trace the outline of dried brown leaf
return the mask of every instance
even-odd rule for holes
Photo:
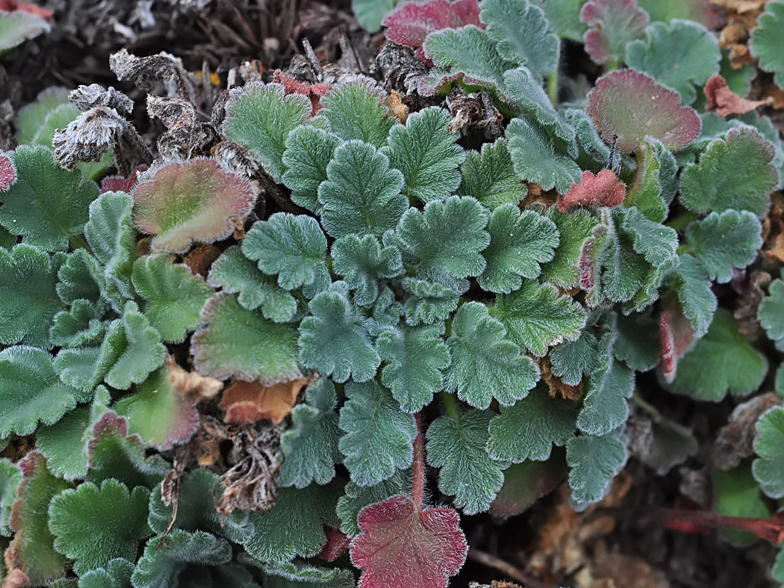
[[[308,382],[307,378],[299,378],[287,382],[283,382],[270,386],[265,386],[257,381],[247,382],[234,379],[232,384],[224,393],[219,407],[227,412],[223,420],[228,423],[251,423],[264,419],[268,419],[277,424],[289,415],[295,404],[299,393]]]
[[[199,401],[208,400],[215,397],[223,387],[223,382],[213,378],[203,376],[195,371],[189,372],[178,366],[171,357],[167,361],[169,370],[167,376],[168,380],[174,389],[180,394],[184,395],[191,394]]]
[[[742,460],[754,454],[753,442],[756,434],[756,424],[762,414],[772,407],[781,404],[781,398],[773,392],[754,397],[736,407],[730,416],[728,424],[720,430],[713,447],[713,466],[723,470],[729,470],[738,466]]]

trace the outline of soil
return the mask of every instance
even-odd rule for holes
[[[663,475],[633,457],[615,482],[609,497],[580,515],[570,509],[563,484],[522,514],[502,521],[487,514],[461,518],[471,550],[468,562],[450,585],[459,587],[507,579],[534,588],[562,586],[588,588],[766,588],[773,585],[768,576],[775,554],[774,546],[762,541],[742,546],[735,545],[715,531],[692,533],[668,529],[661,523],[641,517],[639,509],[685,503],[703,507],[711,501],[708,471],[715,439],[739,401],[733,398],[706,406],[662,391],[653,375],[638,378],[639,395],[668,418],[694,431],[700,444],[697,454]],[[9,101],[2,113],[7,123],[19,109],[47,87],[96,83],[121,89],[136,101],[135,125],[151,146],[163,128],[152,127],[144,111],[144,95],[129,83],[119,82],[109,68],[109,55],[124,47],[134,55],[145,56],[165,51],[181,59],[186,70],[217,74],[224,89],[231,71],[249,60],[264,79],[270,80],[276,68],[289,68],[293,56],[304,54],[302,40],[307,39],[321,60],[336,63],[350,47],[360,71],[381,78],[371,65],[384,42],[383,34],[368,35],[356,24],[347,0],[160,0],[49,0],[41,5],[54,11],[53,31],[26,43],[0,60],[0,104]],[[569,43],[565,65],[594,79],[600,72],[576,44]],[[13,149],[13,137],[8,129],[0,134],[1,148]],[[402,99],[414,111],[426,104],[413,94]],[[735,301],[730,307],[741,306],[744,299],[728,288],[723,294]],[[431,502],[449,502],[431,486]],[[466,147],[474,147],[470,136],[462,139]],[[768,108],[765,113],[779,119],[778,112]],[[762,390],[772,389],[772,382],[766,382]],[[498,582],[498,588],[514,584]],[[393,79],[388,84],[400,87]]]

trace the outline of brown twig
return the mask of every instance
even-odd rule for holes
[[[521,583],[527,588],[550,588],[552,587],[536,579],[531,577],[518,568],[507,562],[491,554],[478,550],[474,548],[470,548],[468,552],[468,558],[483,565],[494,569],[514,580]]]

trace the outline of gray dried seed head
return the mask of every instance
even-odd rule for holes
[[[102,154],[108,152],[114,145],[117,131],[122,131],[128,123],[113,109],[99,106],[80,115],[65,128],[56,130],[53,140],[53,145],[55,149],[54,155],[63,167],[71,169],[80,161],[98,162]]]
[[[172,81],[179,73],[179,65],[175,57],[165,52],[147,57],[138,57],[131,54],[124,48],[110,56],[110,68],[117,76],[118,80],[131,80],[138,88],[149,92],[157,81],[166,82]]]
[[[133,102],[128,96],[112,87],[106,89],[98,84],[92,84],[88,86],[81,85],[69,94],[69,100],[82,111],[86,111],[97,106],[103,106],[116,109],[120,113],[126,114],[132,112],[133,108]]]
[[[160,154],[165,160],[178,161],[188,159],[195,153],[199,153],[210,140],[212,136],[205,131],[205,125],[199,122],[196,109],[191,102],[178,98],[165,98],[148,95],[147,104],[148,113],[151,118],[160,118],[168,130],[159,137],[157,144]]]

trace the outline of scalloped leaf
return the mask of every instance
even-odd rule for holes
[[[298,366],[297,337],[296,329],[288,325],[273,323],[263,318],[258,312],[245,309],[239,303],[236,296],[221,293],[215,295],[207,301],[202,311],[202,318],[208,325],[194,334],[191,343],[191,352],[194,357],[194,365],[201,374],[219,379],[226,379],[232,376],[248,381],[259,379],[264,386],[290,380],[303,376]]]
[[[752,392],[758,388],[767,372],[768,362],[760,352],[750,346],[739,330],[737,323],[727,311],[717,311],[707,332],[679,361],[676,377],[668,387],[676,393],[688,395],[696,399],[716,402],[722,400],[728,392],[737,395],[743,395]]]
[[[784,22],[784,2],[767,2],[765,6],[765,11],[757,19],[757,26],[752,32],[749,47],[753,55],[759,58],[759,66],[762,70],[773,73],[775,82],[780,88],[784,88],[784,56],[782,52],[781,27]]]
[[[506,338],[506,329],[501,322],[490,316],[487,307],[480,303],[471,301],[461,306],[452,321],[452,331],[447,343],[452,360],[444,372],[444,387],[451,392],[457,391],[458,397],[473,406],[482,409],[488,408],[494,396],[502,406],[508,406],[525,397],[539,379],[539,372],[532,360],[520,351],[518,346]]]
[[[16,137],[19,144],[26,145],[45,145],[50,146],[55,128],[64,128],[68,123],[82,112],[68,100],[70,89],[63,87],[49,87],[38,94],[35,101],[19,109],[13,123],[17,131]],[[48,119],[64,120],[65,124],[50,125]],[[48,141],[44,138],[48,134]]]
[[[39,421],[48,425],[54,424],[68,411],[74,408],[78,402],[87,402],[92,396],[92,391],[85,392],[61,382],[53,366],[53,357],[41,349],[25,346],[14,346],[0,350],[0,439],[14,432],[19,435],[29,435],[35,431]]]
[[[544,11],[539,6],[514,0],[485,0],[481,7],[481,19],[487,26],[487,34],[497,42],[496,49],[501,57],[526,67],[534,78],[541,79],[554,71],[558,64],[560,44],[557,36],[548,32],[548,21]]]
[[[487,442],[487,452],[494,459],[521,463],[527,460],[544,461],[550,458],[553,446],[564,446],[574,435],[576,423],[576,405],[571,401],[550,397],[548,393],[540,387],[512,406],[501,409],[501,414],[491,421],[489,427],[489,438]]]
[[[282,183],[292,190],[291,198],[294,203],[320,214],[322,210],[318,198],[318,186],[327,179],[327,166],[334,156],[334,151],[342,142],[338,136],[312,125],[303,125],[293,130],[288,136],[285,143],[286,149],[282,157],[282,163],[287,168],[282,177]]]
[[[566,144],[571,152],[574,148],[575,130],[556,110],[542,87],[541,82],[524,66],[504,72],[504,84],[503,91],[507,101],[514,106],[519,116],[535,120],[540,126],[545,128],[548,134]]]
[[[574,206],[593,206],[598,205],[611,207],[621,204],[624,200],[626,193],[626,186],[611,169],[602,169],[597,176],[589,171],[584,172],[579,183],[572,184],[572,189],[567,193],[558,197],[557,208],[562,212]]]
[[[509,148],[515,171],[520,178],[526,181],[538,183],[545,190],[556,189],[560,194],[568,191],[571,185],[579,181],[581,174],[581,170],[573,160],[557,152],[552,140],[541,126],[535,120],[516,118],[511,120],[506,130]]]
[[[450,355],[442,339],[444,332],[443,322],[438,324],[413,327],[401,325],[397,328],[382,331],[376,342],[378,352],[382,360],[386,362],[381,374],[381,383],[391,390],[393,396],[405,412],[415,413],[431,402],[434,394],[442,389],[443,385],[442,371],[450,364]]]
[[[398,124],[398,120],[391,116],[385,102],[386,95],[378,86],[368,81],[359,81],[332,86],[331,90],[322,99],[323,108],[318,115],[328,121],[330,131],[345,141],[360,140],[379,149],[386,144],[388,135],[392,127]]]
[[[784,448],[784,408],[778,406],[770,409],[760,417],[756,425],[756,436],[754,440],[754,448],[759,458],[755,459],[752,465],[753,476],[758,481],[763,492],[772,498],[776,499],[784,497],[784,468],[780,457]]]
[[[264,588],[355,588],[355,582],[354,577],[350,570],[339,568],[324,568],[291,562],[287,563],[268,564],[264,566],[265,575],[264,582]],[[245,559],[241,556],[240,561]]]
[[[576,287],[578,283],[579,275],[577,266],[583,246],[587,239],[591,237],[593,228],[597,225],[597,220],[588,210],[581,210],[562,212],[555,206],[551,206],[548,212],[548,217],[554,222],[559,234],[559,244],[555,251],[553,260],[542,265],[542,272],[539,277],[541,282],[550,282],[566,290]]]
[[[493,143],[484,143],[481,148],[481,152],[473,151],[467,151],[465,160],[461,166],[462,181],[457,190],[458,195],[474,197],[484,206],[490,210],[507,203],[516,205],[525,198],[527,191],[525,184],[520,180],[515,171],[508,147],[506,139],[498,139]]]
[[[64,304],[69,305],[80,299],[90,301],[99,309],[102,292],[105,288],[105,281],[96,259],[83,249],[79,249],[70,254],[58,270],[58,276],[59,280],[56,289],[59,297]]]
[[[334,157],[327,167],[327,179],[318,187],[318,199],[323,208],[321,221],[327,233],[332,237],[339,238],[349,234],[381,236],[385,231],[395,227],[408,206],[407,200],[400,192],[404,185],[404,176],[399,170],[390,169],[388,157],[368,143],[353,139],[336,148]]]
[[[689,164],[682,170],[680,188],[680,200],[688,208],[696,212],[722,212],[730,209],[747,210],[759,216],[763,216],[769,206],[769,195],[779,184],[779,173],[773,163],[775,152],[774,145],[767,140],[754,128],[744,126],[729,130],[723,138],[713,139],[701,156],[699,164]]]
[[[362,487],[352,482],[348,482],[345,487],[345,493],[339,499],[336,511],[341,521],[341,530],[352,538],[361,533],[358,523],[358,515],[366,506],[381,502],[395,495],[409,493],[411,488],[411,470],[398,470],[391,477],[373,486]]]
[[[25,244],[38,246],[48,251],[65,250],[69,244],[69,239],[82,233],[89,217],[89,206],[98,196],[98,189],[94,182],[84,181],[80,172],[66,170],[55,160],[49,148],[20,146],[9,155],[15,165],[17,180],[0,194],[0,223],[13,234],[23,236]]]
[[[690,322],[695,338],[700,338],[706,333],[713,319],[714,313],[718,305],[716,296],[711,289],[711,281],[703,265],[690,255],[682,255],[680,259],[680,263],[676,271],[676,276],[672,286],[676,293],[684,315]]]
[[[87,439],[91,431],[91,408],[83,405],[67,413],[54,425],[40,427],[36,434],[36,448],[46,456],[49,470],[54,474],[69,481],[84,478],[88,470],[87,447]]]
[[[312,315],[304,318],[300,326],[299,341],[300,359],[305,367],[316,369],[325,376],[331,376],[334,381],[341,383],[352,377],[354,381],[363,382],[373,378],[381,360],[370,338],[367,321],[343,294],[336,292],[321,292],[308,304]]]
[[[3,457],[0,461],[0,536],[11,537],[14,532],[9,525],[12,505],[16,498],[16,491],[22,479],[22,472],[18,465]]]
[[[758,314],[758,318],[762,326],[771,340],[780,343],[784,340],[784,282],[780,279],[775,279],[770,285],[768,289],[769,295],[765,297],[759,305]]]
[[[685,147],[699,135],[701,125],[699,117],[695,111],[688,107],[679,107],[680,97],[676,92],[656,83],[653,78],[643,73],[629,69],[610,73],[601,77],[589,94],[587,110],[604,139],[611,144],[616,139],[616,148],[625,152],[636,151],[649,135],[669,149],[675,150]]]
[[[105,566],[112,559],[120,557],[133,561],[136,557],[139,542],[151,534],[146,521],[150,491],[142,486],[136,486],[131,493],[126,486],[117,480],[109,479],[103,481],[100,488],[90,482],[84,482],[76,489],[65,490],[53,499],[49,509],[49,526],[55,538],[54,545],[57,550],[74,560],[74,570],[79,576],[90,570]]]
[[[346,434],[340,438],[339,445],[340,451],[346,456],[344,462],[350,473],[352,481],[361,486],[372,486],[392,476],[397,469],[409,468],[413,458],[413,441],[416,435],[416,427],[413,415],[403,412],[398,403],[391,395],[373,381],[361,384],[349,383],[344,390],[348,400],[340,412],[339,426]]]
[[[401,285],[404,291],[409,295],[405,301],[404,308],[407,324],[413,326],[420,323],[431,324],[438,320],[446,320],[453,311],[457,308],[460,298],[459,294],[454,290],[432,282],[410,278],[403,278]]]
[[[686,20],[674,19],[668,25],[661,22],[655,22],[646,27],[647,41],[637,40],[631,41],[626,47],[626,62],[629,67],[650,75],[660,83],[679,92],[682,104],[691,104],[698,97],[694,86],[704,86],[709,77],[719,74],[721,55],[717,39],[702,24]]]
[[[587,330],[583,330],[577,339],[563,343],[551,349],[549,356],[551,363],[551,372],[569,386],[578,386],[582,381],[584,375],[589,375],[599,368],[601,358],[599,353],[598,342],[595,336]]]
[[[446,588],[448,577],[456,574],[462,566],[466,558],[468,547],[463,533],[459,526],[459,517],[455,510],[444,508],[422,510],[407,496],[395,496],[383,502],[366,507],[359,515],[359,525],[363,533],[352,541],[350,550],[352,563],[363,571],[358,588],[417,588],[423,586],[435,588]]]
[[[224,169],[213,159],[196,158],[180,163],[170,163],[147,171],[151,180],[138,183],[130,194],[134,200],[133,223],[141,230],[154,236],[150,245],[154,250],[183,253],[189,249],[193,241],[208,243],[228,238],[236,228],[236,222],[242,221],[252,210],[257,194],[249,180]]]
[[[105,567],[101,568],[97,568],[88,572],[79,578],[78,588],[132,588],[131,577],[136,565],[130,561],[123,558],[115,558],[107,563]]]
[[[14,539],[6,552],[6,562],[9,567],[24,570],[27,580],[32,584],[44,584],[64,576],[68,559],[53,547],[54,539],[49,527],[48,507],[53,498],[73,485],[52,475],[47,468],[46,460],[42,454],[31,450],[18,464],[22,471],[23,477],[17,492],[18,498],[13,505],[10,522],[10,527],[16,531]]]
[[[350,234],[335,241],[332,247],[331,253],[333,260],[332,271],[342,276],[352,290],[356,290],[354,294],[354,302],[361,306],[367,306],[373,304],[377,298],[379,289],[378,284],[379,280],[393,278],[403,273],[402,259],[399,250],[394,247],[386,247],[382,249],[376,237],[372,235],[366,235],[361,238],[357,235]]]
[[[491,458],[485,449],[489,436],[488,425],[495,414],[489,411],[473,410],[460,416],[458,421],[446,416],[439,417],[431,423],[427,430],[427,458],[430,465],[441,468],[439,475],[439,491],[455,497],[455,505],[468,515],[486,511],[503,483],[502,465]]]
[[[568,480],[572,492],[571,501],[574,508],[579,511],[583,510],[591,503],[599,501],[609,489],[612,479],[622,469],[627,457],[623,426],[602,436],[584,435],[570,439],[566,446],[566,452],[567,462],[571,469]]]
[[[691,223],[686,230],[687,245],[686,250],[694,255],[708,271],[709,278],[720,283],[728,283],[733,277],[736,269],[743,269],[755,260],[759,249],[763,243],[761,235],[762,226],[758,218],[750,212],[731,209],[720,213],[713,212],[704,219]]]
[[[221,255],[212,265],[208,276],[207,283],[214,288],[222,288],[224,292],[233,294],[238,292],[238,303],[247,310],[253,310],[260,307],[264,318],[277,322],[288,322],[295,317],[297,309],[297,301],[289,292],[278,286],[274,277],[265,275],[259,270],[257,264],[244,255],[240,247],[234,246],[226,250]]]
[[[533,280],[525,282],[522,288],[510,294],[497,295],[494,316],[501,320],[512,340],[527,349],[535,355],[541,357],[547,352],[548,347],[564,341],[577,339],[586,319],[584,309],[568,296],[559,296],[557,289],[547,284],[541,286]]]
[[[649,22],[648,14],[637,6],[636,0],[589,0],[582,8],[579,19],[591,27],[584,35],[586,51],[594,62],[599,64],[624,62],[626,45],[631,41],[642,38],[644,28]]]
[[[24,43],[27,39],[32,39],[38,36],[42,33],[51,31],[51,11],[49,17],[45,18],[42,14],[37,14],[31,11],[17,9],[0,12],[0,51],[4,52]]]
[[[173,264],[168,256],[143,256],[135,262],[133,267],[132,282],[138,295],[147,300],[142,305],[143,312],[150,322],[151,326],[159,332],[163,341],[171,343],[183,342],[187,333],[193,330],[202,323],[200,311],[213,292],[200,276],[194,275],[185,264]]]
[[[463,150],[456,142],[458,135],[449,131],[448,126],[452,118],[447,110],[437,107],[429,107],[408,116],[405,126],[396,124],[390,131],[387,141],[388,145],[380,150],[389,158],[389,165],[403,173],[404,183],[401,191],[409,200],[418,199],[425,203],[449,197],[459,185],[461,180],[458,168],[465,158]]]
[[[311,111],[312,106],[308,97],[294,93],[286,96],[282,85],[254,81],[231,90],[226,105],[226,118],[223,123],[223,133],[229,140],[242,146],[250,151],[276,183],[280,183],[285,169],[282,159],[288,134],[301,124]]]

